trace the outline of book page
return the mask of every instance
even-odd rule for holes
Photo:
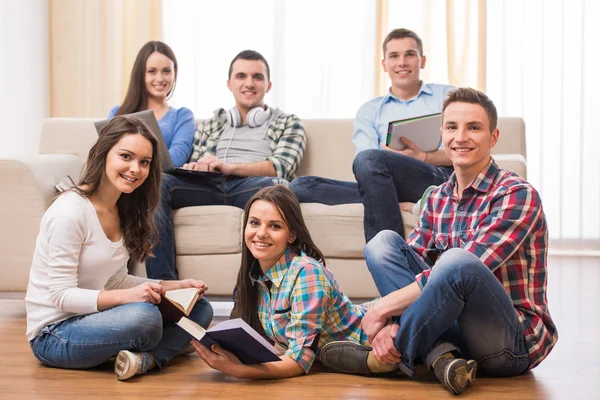
[[[266,340],[257,332],[250,326],[244,321],[240,318],[236,318],[222,322],[209,329],[208,328],[208,332],[213,332],[232,329],[237,328],[241,328],[245,331],[256,340],[275,355],[279,355],[279,352]]]
[[[193,304],[197,298],[197,296],[199,289],[195,288],[186,288],[184,289],[171,290],[166,292],[165,297],[174,302],[179,304],[187,316],[193,305]]]
[[[205,335],[207,331],[203,327],[191,320],[183,316],[177,324],[178,325],[193,336],[196,339],[200,341]]]

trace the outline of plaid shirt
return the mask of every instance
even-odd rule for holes
[[[301,162],[306,144],[306,137],[304,127],[300,119],[296,115],[281,113],[272,119],[268,127],[267,134],[270,141],[270,147],[272,152],[272,156],[265,159],[272,163],[278,177],[291,181],[295,177],[295,173]],[[193,147],[193,151],[190,161],[195,161],[207,155],[212,155],[216,154],[216,148],[221,136],[225,129],[225,121],[221,120],[217,116],[201,121],[197,126],[194,138]]]
[[[258,304],[258,314],[267,336],[287,349],[285,354],[295,361],[308,373],[316,357],[324,345],[332,341],[352,341],[364,344],[369,343],[360,325],[363,315],[373,302],[357,305],[352,304],[348,297],[341,292],[332,273],[317,261],[303,253],[299,256],[288,249],[277,263],[263,276],[258,265],[250,271],[251,282],[258,284],[259,299]]]
[[[462,199],[458,199],[455,175],[432,192],[427,199],[418,224],[407,241],[429,265],[433,265],[443,252],[452,248],[462,248],[473,253],[490,269],[502,284],[513,302],[523,329],[529,353],[530,369],[539,364],[549,353],[558,339],[557,331],[549,313],[546,294],[547,225],[538,193],[529,183],[512,172],[500,169],[493,159],[469,186],[464,189]],[[426,284],[431,269],[417,276],[417,280],[422,289]]]

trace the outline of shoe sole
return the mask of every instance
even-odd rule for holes
[[[115,367],[114,371],[115,373],[116,379],[121,381],[126,380],[134,376],[137,369],[136,361],[133,354],[131,352],[123,350],[119,352],[115,361]]]
[[[457,395],[463,392],[475,382],[477,370],[477,362],[473,360],[454,359],[450,362],[446,368],[444,374],[444,384],[452,393]],[[458,363],[463,363],[465,364],[455,368],[453,367]],[[453,376],[449,376],[451,372],[454,372]]]

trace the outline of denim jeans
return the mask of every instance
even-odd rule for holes
[[[444,252],[433,268],[420,296],[399,318],[400,328],[395,340],[396,347],[401,354],[402,369],[411,375],[418,359],[423,359],[429,367],[439,355],[452,350],[459,350],[463,357],[475,359],[479,365],[479,369],[492,376],[513,376],[525,372],[529,365],[528,350],[522,328],[514,304],[501,283],[479,258],[463,249],[455,248]],[[405,286],[408,280],[428,267],[397,233],[390,231],[382,231],[365,247],[365,256],[368,267],[382,296]]]
[[[367,244],[381,230],[392,230],[403,236],[403,223],[398,202],[415,202],[419,200],[427,188],[432,185],[439,185],[447,181],[454,169],[448,167],[437,167],[415,159],[411,157],[380,149],[371,149],[358,152],[353,164],[353,170],[358,186],[364,209],[364,230]]]
[[[356,203],[363,203],[358,188],[358,184],[355,182],[342,181],[314,176],[302,176],[296,178],[291,182],[289,187],[294,193],[301,203],[319,203],[329,205],[347,204]]]
[[[186,178],[163,174],[161,185],[161,197],[160,204],[155,213],[154,219],[158,232],[158,242],[153,251],[155,257],[147,259],[146,264],[147,276],[152,279],[173,280],[179,279],[176,264],[176,255],[172,211],[184,207],[211,205],[228,205],[243,208],[251,197],[262,188],[279,184],[288,184],[285,179],[274,177],[251,177],[245,178],[230,176],[211,178]]]
[[[46,326],[29,344],[36,358],[42,363],[52,367],[74,369],[82,369],[94,367],[105,362],[122,350],[129,350],[135,352],[149,352],[154,358],[159,368],[163,367],[172,359],[183,352],[190,342],[191,336],[181,328],[173,323],[163,324],[161,313],[156,306],[148,303],[131,303],[96,313],[72,317],[66,320]],[[213,314],[212,305],[203,297],[196,304],[188,317],[207,329],[210,324]]]

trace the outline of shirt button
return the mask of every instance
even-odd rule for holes
[[[464,206],[461,205],[459,208],[459,211],[464,211]]]

